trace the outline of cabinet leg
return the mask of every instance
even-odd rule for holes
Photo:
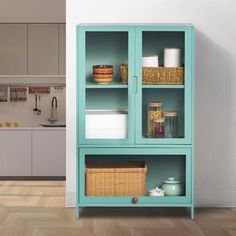
[[[77,207],[76,210],[76,218],[79,219],[80,217],[80,207]]]
[[[194,206],[191,206],[191,219],[194,219],[195,214],[194,210]]]

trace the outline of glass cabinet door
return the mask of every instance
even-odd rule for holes
[[[134,36],[134,28],[123,26],[78,26],[77,31],[77,111],[78,109],[77,118],[78,126],[77,135],[79,144],[126,144],[134,142],[134,88],[131,77],[134,75]]]
[[[138,87],[138,92],[136,98],[136,110],[138,115],[136,118],[136,142],[140,144],[191,144],[192,114],[192,81],[193,73],[192,30],[191,26],[150,26],[145,27],[139,27],[136,31],[136,71]]]
[[[165,148],[107,148],[80,148],[77,163],[79,184],[78,188],[79,192],[79,201],[81,206],[113,206],[117,205],[124,206],[147,206],[152,204],[154,206],[165,206],[169,204],[187,206],[192,203],[192,174],[191,170],[192,162],[191,148],[173,148],[169,149]],[[169,179],[169,177],[175,178],[181,185],[182,191],[178,193],[167,193],[163,196],[151,196],[150,191],[158,186],[163,188],[164,181]],[[124,161],[129,168],[135,167],[139,169],[134,169],[128,175],[125,171]],[[117,168],[115,178],[112,172],[115,169],[109,169],[112,163],[112,168]],[[134,196],[138,202],[133,202]],[[120,168],[123,168],[120,173]]]

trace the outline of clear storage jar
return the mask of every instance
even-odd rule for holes
[[[165,118],[163,117],[159,118],[158,118],[153,121],[153,138],[164,138],[165,136]]]
[[[148,106],[148,120],[147,124],[148,128],[148,135],[147,133],[148,138],[153,138],[153,122],[154,120],[163,116],[163,103],[161,102],[150,102]]]
[[[176,138],[177,136],[177,112],[175,111],[166,111],[164,112],[163,113],[163,117],[165,117],[165,138]]]

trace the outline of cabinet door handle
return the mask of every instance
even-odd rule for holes
[[[134,76],[134,93],[137,94],[138,92],[138,77],[136,76]]]

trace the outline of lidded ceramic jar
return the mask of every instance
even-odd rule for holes
[[[162,186],[162,190],[164,190],[166,196],[180,196],[184,194],[184,186],[182,182],[178,180],[177,180],[173,177],[169,177],[171,178],[167,178],[167,180],[164,180]]]

